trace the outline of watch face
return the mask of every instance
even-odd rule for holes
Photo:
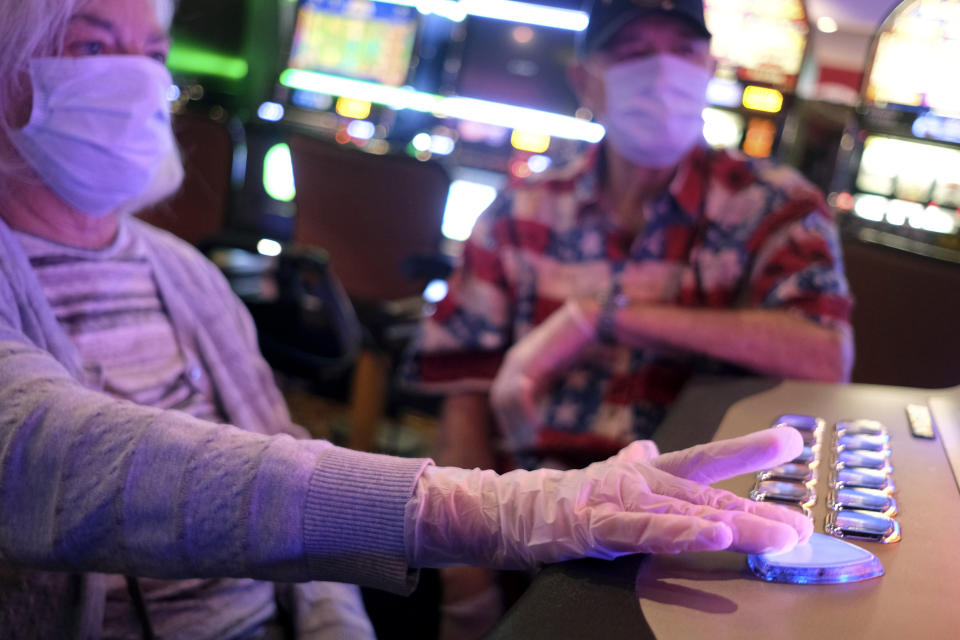
[[[800,584],[824,584],[854,582],[881,576],[884,572],[883,566],[874,554],[853,544],[814,532],[807,544],[799,545],[787,553],[748,555],[748,565],[756,575],[767,581]]]

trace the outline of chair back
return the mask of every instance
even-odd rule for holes
[[[173,129],[182,153],[185,173],[183,186],[172,198],[142,212],[138,216],[153,225],[168,231],[190,243],[199,246],[222,231],[226,223],[233,158],[233,141],[226,126],[202,116],[191,114],[177,114],[173,120]]]
[[[446,171],[436,163],[419,161],[405,156],[375,155],[294,133],[289,138],[297,191],[297,210],[293,238],[295,245],[322,248],[328,252],[332,269],[350,297],[359,302],[382,302],[420,295],[426,283],[426,278],[411,277],[404,266],[409,259],[436,254],[440,249],[442,221],[450,184]]]

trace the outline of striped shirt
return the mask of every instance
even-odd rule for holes
[[[633,236],[617,227],[602,201],[603,155],[596,145],[591,152],[559,171],[512,187],[481,217],[465,246],[462,263],[451,279],[449,293],[424,321],[405,375],[420,389],[445,393],[488,390],[507,349],[545,320],[570,297],[600,297],[619,292],[633,302],[722,309],[776,309],[796,313],[827,327],[849,327],[851,299],[844,273],[837,230],[819,191],[792,169],[748,158],[737,152],[696,149],[682,162],[667,191],[650,206],[642,232]],[[547,392],[537,439],[542,451],[608,455],[632,439],[650,437],[690,375],[743,371],[699,354],[665,349],[632,349],[622,345],[596,345]]]
[[[127,234],[122,231],[112,246],[98,252],[67,247],[24,233],[16,234],[35,271],[56,318],[77,347],[85,370],[103,384],[103,391],[115,397],[155,408],[180,410],[201,419],[217,422],[226,422],[216,405],[215,394],[201,364],[178,344],[171,322],[166,312],[146,257],[137,254]]]
[[[225,424],[210,378],[194,352],[179,342],[153,276],[147,256],[139,253],[124,224],[114,244],[103,250],[92,251],[68,247],[21,232],[14,232],[36,274],[55,316],[76,347],[84,367],[94,380],[99,380],[105,393],[137,404],[167,410],[179,410],[203,420]],[[155,580],[141,577],[139,582],[154,631],[159,638],[212,639],[243,633],[274,616],[273,584],[244,579]],[[143,635],[122,575],[109,576],[103,631],[103,638],[139,638]]]

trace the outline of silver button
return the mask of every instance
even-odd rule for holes
[[[203,376],[203,371],[201,367],[196,365],[191,367],[189,371],[189,376],[192,381],[195,382],[199,381]]]

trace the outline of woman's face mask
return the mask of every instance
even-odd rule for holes
[[[21,156],[53,191],[74,208],[93,217],[103,216],[141,198],[150,189],[162,167],[176,151],[171,125],[167,92],[172,83],[171,76],[162,63],[144,56],[105,55],[71,58],[37,58],[32,61],[30,72],[33,88],[33,110],[26,127],[10,132],[10,140]]]
[[[677,164],[701,139],[703,127],[702,112],[706,106],[706,90],[712,75],[708,69],[670,54],[659,54],[652,56],[618,63],[606,69],[603,76],[607,101],[601,119],[607,130],[606,139],[616,152],[638,166],[653,168],[665,168]]]

